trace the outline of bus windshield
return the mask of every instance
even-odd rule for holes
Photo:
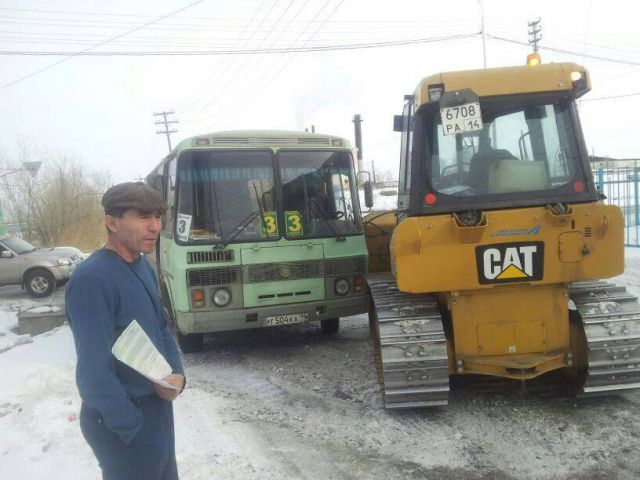
[[[530,104],[506,107],[481,101],[483,130],[444,136],[440,112],[434,112],[427,135],[431,160],[430,183],[435,191],[446,195],[460,197],[513,194],[537,191],[544,195],[568,185],[579,170],[579,153],[572,127],[568,101],[554,103]]]
[[[281,150],[278,154],[278,162],[282,184],[283,210],[286,227],[284,231],[287,238],[340,236],[359,233],[362,231],[358,214],[357,194],[353,175],[351,154],[345,151],[299,151]]]
[[[201,241],[206,242],[248,241],[263,240],[278,234],[275,228],[267,230],[262,219],[267,217],[275,219],[273,162],[271,153],[267,151],[228,151],[205,150],[186,152],[181,158],[178,173],[178,208],[176,216],[176,234],[179,240],[187,242]]]

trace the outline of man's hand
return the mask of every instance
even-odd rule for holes
[[[157,395],[166,400],[171,401],[175,400],[180,393],[182,388],[184,384],[185,378],[182,374],[171,374],[163,378],[163,380],[172,385],[176,386],[178,389],[176,390],[168,388],[165,388],[157,384],[154,384],[154,388]]]

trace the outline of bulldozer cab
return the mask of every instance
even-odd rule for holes
[[[396,120],[396,129],[402,130],[402,146],[400,173],[400,196],[404,195],[410,215],[421,215],[470,210],[480,210],[574,202],[592,202],[598,200],[580,127],[574,99],[579,92],[570,88],[553,92],[523,92],[500,95],[485,95],[481,88],[446,91],[447,85],[427,86],[429,97],[420,99],[420,93],[406,97],[402,120]]]

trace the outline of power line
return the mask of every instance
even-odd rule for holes
[[[153,18],[153,15],[147,15],[130,13],[98,12],[53,10],[29,9],[24,9],[5,7],[0,7],[1,10],[17,12],[46,13],[62,15],[108,16],[123,17],[146,18]],[[386,20],[329,20],[326,22],[315,20],[300,20],[301,23],[318,23],[339,24],[343,23],[354,24],[381,24],[385,25],[390,22]],[[172,15],[176,19],[181,19],[207,21],[211,20],[227,22],[236,22],[244,24],[245,19],[240,18],[218,17],[199,16],[197,17]],[[394,23],[403,24],[418,24],[423,23],[423,20],[401,20]],[[460,20],[452,17],[449,21],[453,24],[458,24]],[[438,19],[439,24],[448,21],[445,19]],[[23,17],[27,19],[30,17]]]
[[[260,83],[259,88],[253,92],[251,96],[243,97],[244,101],[239,105],[234,105],[233,108],[228,109],[230,112],[219,120],[221,121],[225,120],[242,108],[268,87],[293,60],[299,52],[295,52],[278,70],[274,75]],[[472,34],[455,36],[441,37],[435,37],[421,43],[427,43],[461,39],[470,38],[474,38],[478,36],[480,32]]]
[[[4,15],[0,14],[0,23],[20,25],[75,26],[86,28],[111,28],[130,27],[138,24],[134,21],[118,21],[99,19],[73,18],[17,17]],[[163,26],[210,28],[212,23],[218,27],[226,25],[229,28],[237,28],[232,24],[240,21],[238,20],[198,17],[182,17],[174,16],[173,21],[163,22]],[[410,22],[404,21],[390,21],[380,22],[380,26],[389,27],[395,24],[396,28],[405,28],[409,25],[419,25],[424,20]],[[347,20],[334,23],[338,25],[342,23],[347,24],[351,27],[358,24],[371,26],[372,22],[365,22],[354,20]],[[189,20],[190,18],[198,21],[194,23],[175,22],[175,20]],[[299,20],[298,23],[305,24],[315,23],[313,21],[305,20]],[[267,19],[265,23],[273,22],[278,23],[277,21]],[[105,24],[104,26],[98,25],[86,25],[89,24]],[[461,22],[457,21],[454,23],[458,24]],[[443,22],[438,21],[439,25]],[[473,22],[466,22],[470,24]]]
[[[268,80],[261,83],[261,88],[250,97],[245,98],[245,102],[242,103],[238,109],[244,107],[249,100],[264,90],[295,57],[298,53],[294,53],[280,68],[273,77]],[[329,0],[326,0],[322,7],[315,13],[312,19],[315,21],[322,13],[329,4]],[[319,27],[306,39],[302,45],[304,47],[323,26],[326,23],[320,23]],[[309,23],[305,31],[299,34],[290,45],[293,46],[306,32],[313,24]],[[266,77],[271,70],[276,67],[278,61],[287,57],[283,56],[272,64],[262,77]],[[326,21],[333,16],[333,15],[342,4],[343,0],[341,0],[340,4],[328,15],[323,19]],[[308,2],[306,2],[296,14],[296,17],[306,6]],[[230,114],[227,114],[223,119],[229,118]]]
[[[251,54],[249,57],[244,59],[244,63],[238,68],[236,68],[234,73],[229,77],[222,87],[217,89],[217,92],[209,102],[200,108],[196,114],[186,119],[188,122],[199,115],[215,102],[219,96],[227,93],[227,87],[232,84],[233,79],[237,76],[248,63],[255,54]],[[249,38],[241,45],[239,49],[235,49],[236,53],[242,51],[258,30],[264,23],[279,2],[279,0],[275,0],[267,12],[262,18],[257,26],[253,30]],[[235,64],[239,57],[234,55],[224,70],[220,71],[219,78],[223,78],[230,70],[232,66],[235,68]],[[278,20],[279,21],[292,4],[290,3]],[[276,22],[269,33],[273,30],[277,24]],[[192,103],[189,109],[193,108],[195,104]]]
[[[94,29],[113,29],[126,28],[137,25],[135,21],[118,21],[65,18],[61,19],[30,17],[9,17],[0,15],[0,24],[22,26],[68,27]],[[236,30],[237,28],[234,24],[223,20],[214,20],[210,22],[203,21],[198,17],[199,23],[170,22],[163,22],[161,26],[152,27],[158,30],[208,31],[213,27],[224,30]],[[383,22],[378,24],[370,22],[361,22],[352,20],[332,24],[333,26],[348,25],[350,29],[359,26],[378,29],[393,29],[397,31],[403,31],[410,27],[414,28],[421,27],[426,23],[422,20],[413,22]],[[306,20],[299,20],[298,23],[309,25],[315,22]],[[475,23],[466,21],[462,24],[471,25]],[[446,22],[438,20],[437,24],[441,25]],[[270,22],[278,22],[274,20],[267,20],[266,25]],[[461,21],[457,20],[454,25],[460,25]],[[185,19],[185,17],[175,17],[173,18]]]
[[[218,89],[217,94],[198,110],[198,112],[189,117],[188,121],[192,121],[216,103],[216,101],[224,92],[225,94],[227,85],[232,84],[233,79],[241,75],[240,74],[248,64],[253,56],[246,58],[244,63],[230,78],[222,88]],[[292,20],[298,17],[300,14],[306,7],[310,0],[307,0],[297,11],[292,18]],[[273,48],[273,45],[279,40],[286,29],[291,25],[291,20],[284,28],[280,34],[268,48]],[[282,19],[284,15],[290,8],[294,1],[292,0],[285,10],[278,19],[278,23]],[[256,67],[264,57],[260,57],[259,61],[252,67]],[[321,10],[321,11],[325,8],[328,3],[328,1]],[[277,22],[274,27],[277,25]]]
[[[293,60],[297,56],[298,52],[296,52],[288,59],[272,77],[261,84],[261,88],[253,92],[252,97],[245,97],[244,102],[235,109],[231,109],[230,113],[224,116],[221,120],[225,120],[235,112],[240,110],[242,108],[258,94],[262,92]],[[323,22],[318,27],[305,41],[303,48],[325,24],[334,15],[344,2],[344,0],[341,0],[333,10],[325,17]],[[314,17],[314,21],[324,9],[328,3],[327,2],[320,11],[318,11]]]
[[[110,38],[112,35],[96,33],[78,33],[70,31],[60,32],[33,32],[0,30],[0,41],[16,39],[27,41],[45,40],[50,44],[56,43],[60,40],[70,40],[90,43],[100,39]],[[421,36],[428,27],[426,24],[425,27],[413,30],[404,29],[400,30],[371,29],[355,30],[325,30],[317,33],[316,38],[327,37],[335,41],[343,37],[356,41],[358,37],[370,38],[375,35],[375,40],[383,40],[383,36],[392,36],[391,39],[400,39],[415,38]],[[198,32],[188,35],[128,35],[127,39],[143,42],[143,40],[152,40],[165,42],[194,41],[205,44],[209,41],[217,42],[224,41],[229,42],[233,40],[237,42],[248,39],[243,37],[244,31],[237,37],[231,32],[221,32],[217,28],[208,33],[214,33],[214,35],[203,35]],[[308,26],[301,29],[288,29],[280,33],[291,35],[305,33],[311,28]],[[263,42],[267,39],[263,36],[254,36],[255,42]],[[151,32],[153,28],[147,28],[146,32]],[[455,32],[447,32],[451,35]],[[11,40],[4,43],[12,43]]]
[[[428,43],[446,40],[452,40],[477,37],[479,32],[455,35],[438,37],[387,41],[329,45],[304,47],[292,47],[257,49],[233,50],[152,51],[106,51],[98,52],[84,51],[73,54],[73,56],[189,56],[222,55],[243,55],[266,54],[297,53],[365,49],[411,45]],[[0,55],[9,56],[52,56],[69,55],[69,52],[55,51],[30,51],[0,50]],[[563,53],[576,54],[567,51]],[[635,65],[640,65],[640,63],[631,63]],[[550,50],[550,47],[542,47]]]
[[[213,68],[208,75],[204,82],[195,90],[193,94],[188,97],[188,100],[184,100],[182,104],[177,108],[180,110],[187,111],[191,109],[197,100],[198,96],[206,87],[215,74],[218,73],[218,69]],[[240,41],[241,37],[243,36],[258,14],[267,0],[263,0],[259,6],[255,11],[249,22],[245,24],[242,32],[235,40],[231,48],[233,51]],[[228,70],[235,60],[236,57],[226,57],[225,62],[221,66],[221,70],[224,66],[224,73]]]
[[[634,61],[614,58],[597,55],[583,53],[561,48],[546,46],[541,46],[540,49],[582,57],[586,57],[588,58],[616,63],[631,65],[640,65],[640,61]],[[492,39],[514,44],[529,46],[530,43],[489,34],[487,36]]]
[[[547,35],[547,38],[554,38],[564,42],[574,43],[580,46],[585,47],[600,48],[598,49],[610,50],[618,52],[634,54],[638,54],[638,49],[626,49],[600,44],[583,41],[561,36],[550,34],[552,35]]]
[[[140,26],[106,40],[79,52],[70,54],[66,53],[67,56],[45,67],[35,71],[27,75],[0,86],[0,90],[1,90],[20,82],[52,68],[79,55],[87,53],[91,50],[99,47],[124,36],[146,27],[163,19],[192,7],[204,1],[205,0],[196,0],[186,6],[155,19]]]
[[[621,98],[636,96],[640,95],[640,92],[633,92],[635,93],[631,93],[615,95],[601,97],[589,98],[585,98],[581,100],[584,102],[603,100]]]
[[[241,42],[249,43],[249,39],[254,40],[257,46],[263,46],[265,42],[270,40],[270,36],[252,34],[251,38],[243,32],[237,37],[229,32],[221,32],[214,30],[212,35],[203,35],[196,33],[189,35],[142,35],[132,34],[111,43],[120,46],[127,42],[132,45],[138,44],[142,46],[154,43],[161,44],[174,44],[184,46],[207,46],[234,43],[234,48]],[[73,42],[91,45],[98,40],[112,38],[108,34],[82,33],[76,33],[72,31],[67,31],[58,33],[46,32],[14,32],[6,30],[0,30],[0,42],[5,44],[20,43],[39,44],[45,42],[49,45],[62,44]],[[360,42],[409,39],[420,37],[427,27],[414,31],[405,29],[400,32],[392,30],[364,30],[356,31],[334,30],[326,30],[318,32],[315,37],[318,42],[322,38],[333,43],[350,42]],[[293,29],[287,28],[279,32],[279,38],[287,36],[293,37],[297,34],[307,33],[310,27],[308,26],[303,29]],[[286,23],[290,24],[295,20],[292,18]],[[151,28],[147,28],[146,32],[151,32]],[[457,32],[462,33],[463,29]],[[455,32],[446,32],[452,34]]]

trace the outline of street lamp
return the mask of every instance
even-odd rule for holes
[[[32,178],[35,178],[43,162],[36,161],[38,162],[23,162],[21,168],[7,169],[0,169],[7,172],[0,174],[0,178],[3,178],[14,173],[22,171],[28,171]],[[0,235],[6,234],[5,224],[2,209],[0,204]]]
[[[8,171],[6,173],[0,174],[0,179],[11,174],[22,171],[28,171],[32,177],[35,178],[41,166],[42,162],[37,162],[22,162],[22,168],[10,169],[0,169],[0,170],[4,171]]]

